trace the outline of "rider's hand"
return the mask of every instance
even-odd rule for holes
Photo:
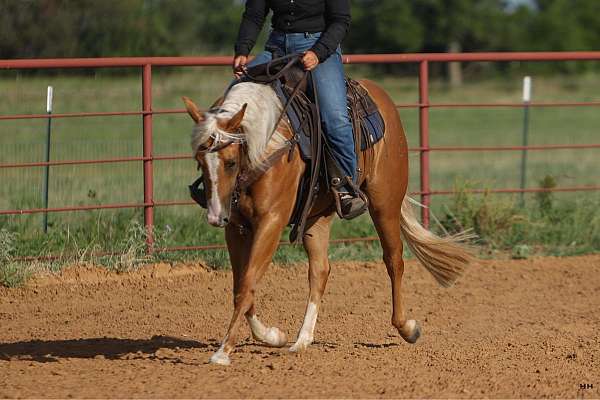
[[[303,57],[302,60],[305,70],[310,71],[317,67],[319,63],[319,60],[316,54],[312,51],[307,51]]]
[[[248,57],[246,56],[241,55],[234,58],[233,66],[233,70],[235,77],[239,79],[243,74],[245,71],[246,65],[248,61]]]

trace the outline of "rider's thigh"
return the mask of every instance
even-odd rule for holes
[[[313,77],[318,94],[320,108],[323,120],[326,125],[343,125],[349,123],[349,117],[347,109],[346,86],[344,71],[340,52],[338,51],[332,55],[324,62],[318,65],[313,73]]]

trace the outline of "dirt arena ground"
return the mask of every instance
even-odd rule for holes
[[[244,338],[233,356],[230,368],[206,363],[225,331],[231,311],[230,272],[208,272],[200,266],[175,267],[160,264],[129,275],[111,275],[98,270],[72,269],[60,277],[41,278],[24,289],[0,289],[0,397],[138,397],[149,398],[180,397],[246,398],[250,397],[439,398],[521,397],[600,398],[600,255],[568,258],[542,258],[518,261],[480,261],[454,288],[442,289],[414,261],[407,264],[404,293],[409,317],[420,320],[424,334],[416,345],[405,344],[390,325],[390,288],[384,265],[379,263],[349,263],[334,265],[316,332],[316,343],[305,353],[298,355],[256,345],[249,337],[249,329],[244,325]],[[282,268],[272,267],[262,283],[258,298],[259,316],[269,324],[277,325],[294,338],[303,318],[307,289],[306,266]]]

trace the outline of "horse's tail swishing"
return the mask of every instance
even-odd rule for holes
[[[472,256],[465,247],[460,244],[466,240],[473,238],[475,235],[466,232],[440,237],[423,227],[416,218],[412,209],[411,201],[407,195],[403,201],[401,209],[401,232],[412,252],[421,263],[433,276],[440,285],[444,287],[449,287],[461,276],[465,267],[472,261]]]

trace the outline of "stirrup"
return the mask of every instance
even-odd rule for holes
[[[365,194],[353,183],[351,178],[346,177],[346,185],[350,188],[351,192],[344,190],[339,190],[344,186],[340,185],[331,187],[334,197],[336,207],[336,211],[339,217],[346,220],[351,220],[363,214],[368,208],[369,202]],[[345,208],[343,204],[346,196],[349,196]],[[357,207],[352,210],[353,205]],[[362,204],[358,204],[357,199]],[[355,204],[351,204],[354,200]],[[351,209],[345,209],[349,207]]]

